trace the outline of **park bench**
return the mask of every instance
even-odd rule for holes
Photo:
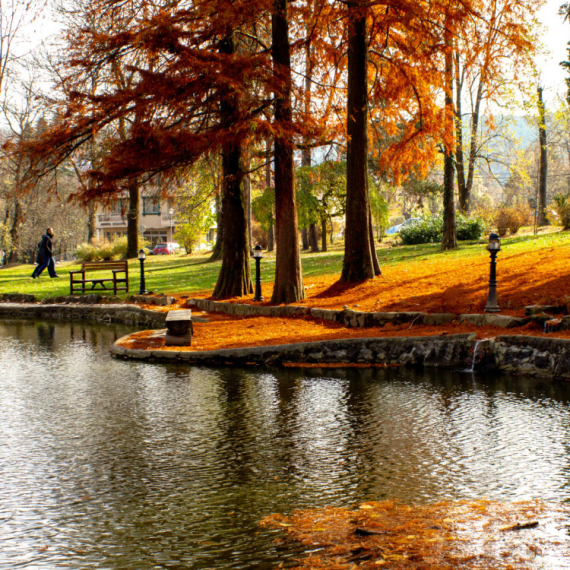
[[[80,270],[70,271],[70,291],[71,295],[77,292],[86,293],[86,283],[92,285],[87,291],[95,290],[100,284],[102,290],[111,290],[111,288],[107,288],[106,284],[111,283],[115,296],[119,290],[128,291],[128,261],[123,261],[83,262]],[[87,274],[102,271],[111,271],[113,275],[105,277],[96,276],[91,278]]]

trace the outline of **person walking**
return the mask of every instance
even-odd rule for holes
[[[53,258],[53,245],[52,241],[54,234],[53,228],[48,228],[45,235],[43,235],[39,246],[36,261],[37,265],[31,277],[34,279],[39,277],[43,271],[43,270],[47,268],[51,279],[59,277],[55,271],[55,264]]]

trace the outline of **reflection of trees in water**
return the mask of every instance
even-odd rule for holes
[[[54,346],[55,335],[56,329],[55,325],[46,323],[39,323],[36,325],[37,337],[38,343],[40,347],[48,349],[52,349]]]

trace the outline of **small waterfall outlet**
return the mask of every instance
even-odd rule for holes
[[[477,340],[474,347],[473,354],[472,364],[470,369],[467,371],[473,373],[476,360],[476,356],[479,348],[480,343],[482,342],[481,340]]]

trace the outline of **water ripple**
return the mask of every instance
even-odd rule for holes
[[[0,569],[50,569],[58,567],[110,569],[205,568],[268,569],[291,559],[296,552],[274,543],[275,532],[259,528],[258,521],[270,513],[331,504],[350,506],[359,501],[392,498],[415,502],[487,497],[500,500],[540,498],[555,501],[569,500],[570,386],[518,378],[475,379],[469,374],[399,370],[346,370],[328,372],[283,370],[269,372],[232,369],[214,370],[122,362],[108,357],[108,345],[125,331],[119,328],[47,323],[28,324],[15,322],[0,325],[0,435]]]

